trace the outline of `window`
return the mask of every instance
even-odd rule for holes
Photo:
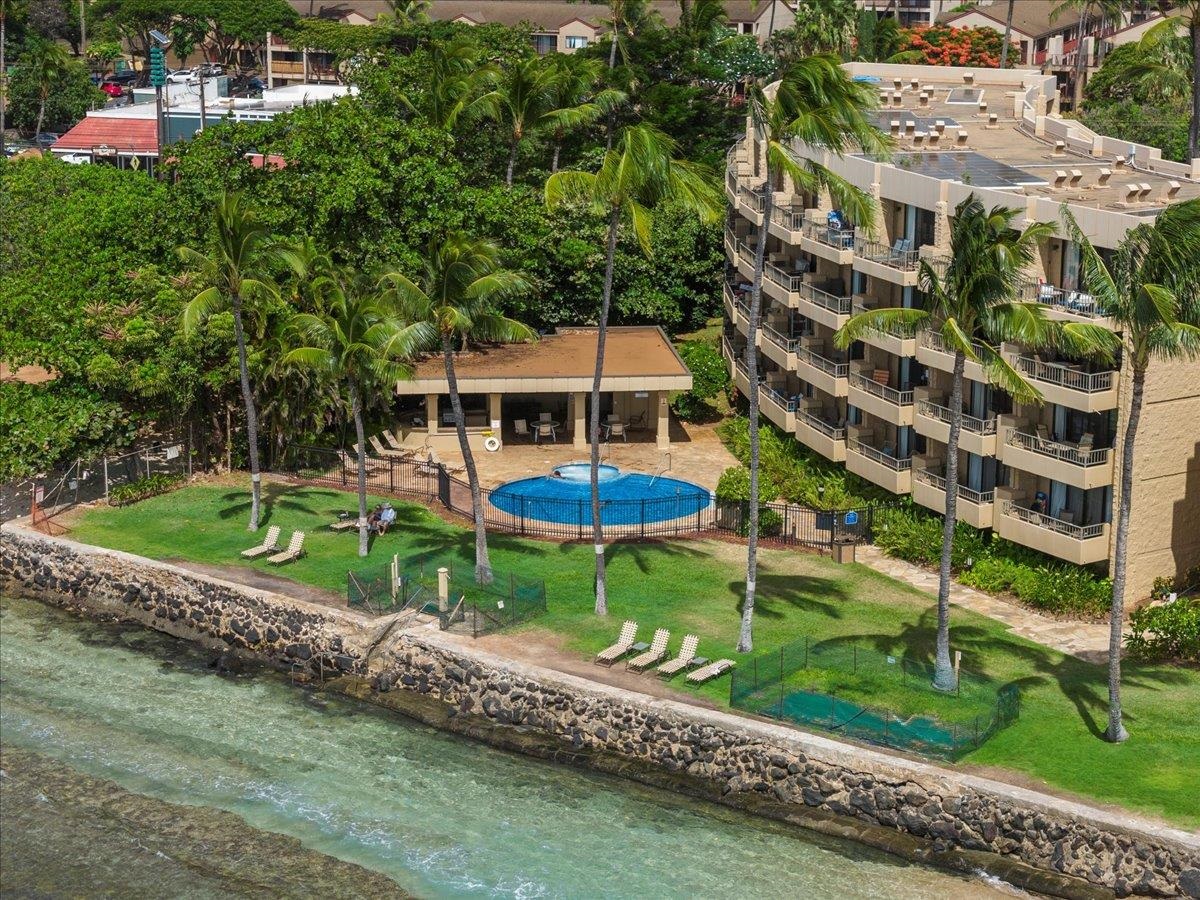
[[[555,35],[543,34],[537,34],[533,36],[533,42],[535,50],[539,55],[544,55],[557,51],[557,41]]]
[[[589,42],[587,36],[566,36],[566,48],[569,50],[576,50],[586,48]]]

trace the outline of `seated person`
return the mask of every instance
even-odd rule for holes
[[[390,503],[384,503],[378,517],[378,533],[385,534],[390,526],[395,522],[397,514],[395,510]]]
[[[368,531],[371,533],[378,533],[380,529],[381,514],[383,507],[381,503],[374,508],[368,515],[367,520]]]
[[[1039,491],[1035,493],[1035,497],[1030,506],[1031,511],[1041,514],[1044,514],[1046,510],[1046,496],[1044,492]]]

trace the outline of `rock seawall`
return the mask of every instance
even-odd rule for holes
[[[0,588],[91,612],[135,620],[176,636],[256,655],[279,666],[344,674],[343,690],[436,724],[525,752],[576,762],[863,841],[933,863],[989,870],[1033,890],[1072,898],[1114,894],[1200,898],[1200,836],[928,764],[849,745],[774,724],[639,694],[482,652],[467,639],[422,628],[386,636],[388,623],[202,576],[171,566],[6,525],[0,531]]]

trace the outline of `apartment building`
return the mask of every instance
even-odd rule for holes
[[[724,354],[739,393],[751,391],[743,361],[755,247],[768,242],[759,338],[761,414],[803,444],[875,484],[940,512],[944,507],[952,355],[933,332],[871,336],[842,352],[834,347],[833,335],[853,313],[879,307],[920,306],[919,260],[942,266],[948,261],[951,220],[956,205],[973,191],[986,204],[1021,208],[1024,222],[1059,221],[1059,235],[1045,241],[1022,286],[1023,299],[1042,303],[1050,318],[1112,326],[1090,293],[1079,263],[1079,252],[1060,223],[1064,202],[1102,255],[1110,254],[1130,228],[1149,221],[1167,204],[1200,195],[1200,159],[1187,165],[1165,161],[1157,149],[1109,139],[1057,115],[1056,79],[1034,70],[969,70],[941,67],[850,63],[850,74],[878,86],[878,125],[895,136],[899,148],[889,161],[819,153],[820,161],[877,199],[875,221],[853,223],[824,196],[805,196],[787,182],[775,185],[771,220],[764,223],[763,159],[752,129],[729,153],[726,177],[728,203]],[[968,524],[1073,563],[1103,565],[1111,558],[1117,485],[1115,462],[1128,408],[1130,380],[1122,367],[1006,343],[1001,352],[1042,392],[1043,404],[1023,405],[992,383],[979,365],[967,362],[959,458],[959,516]],[[1145,596],[1153,578],[1200,562],[1200,363],[1175,363],[1149,372],[1135,468],[1129,596]]]

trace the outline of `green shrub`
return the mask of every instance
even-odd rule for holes
[[[1156,600],[1165,600],[1172,592],[1182,592],[1200,585],[1200,564],[1178,574],[1170,576],[1161,576],[1155,579],[1152,586],[1151,597]]]
[[[1200,599],[1190,598],[1181,598],[1172,603],[1143,607],[1132,614],[1129,625],[1130,630],[1126,638],[1126,647],[1133,657],[1142,660],[1177,660],[1200,663]]]
[[[744,502],[750,500],[749,470],[739,466],[727,468],[722,474],[718,482],[716,493],[717,501],[723,503]],[[775,500],[780,494],[779,488],[766,473],[759,471],[758,498],[761,502]]]
[[[108,503],[113,506],[123,506],[161,494],[168,492],[181,485],[184,480],[184,475],[154,474],[129,483],[112,488],[109,492]]]
[[[685,421],[708,421],[714,417],[717,409],[709,402],[728,387],[730,382],[726,362],[714,345],[704,341],[687,341],[679,347],[679,353],[693,376],[693,388],[676,396],[672,402],[672,407],[678,417]]]

